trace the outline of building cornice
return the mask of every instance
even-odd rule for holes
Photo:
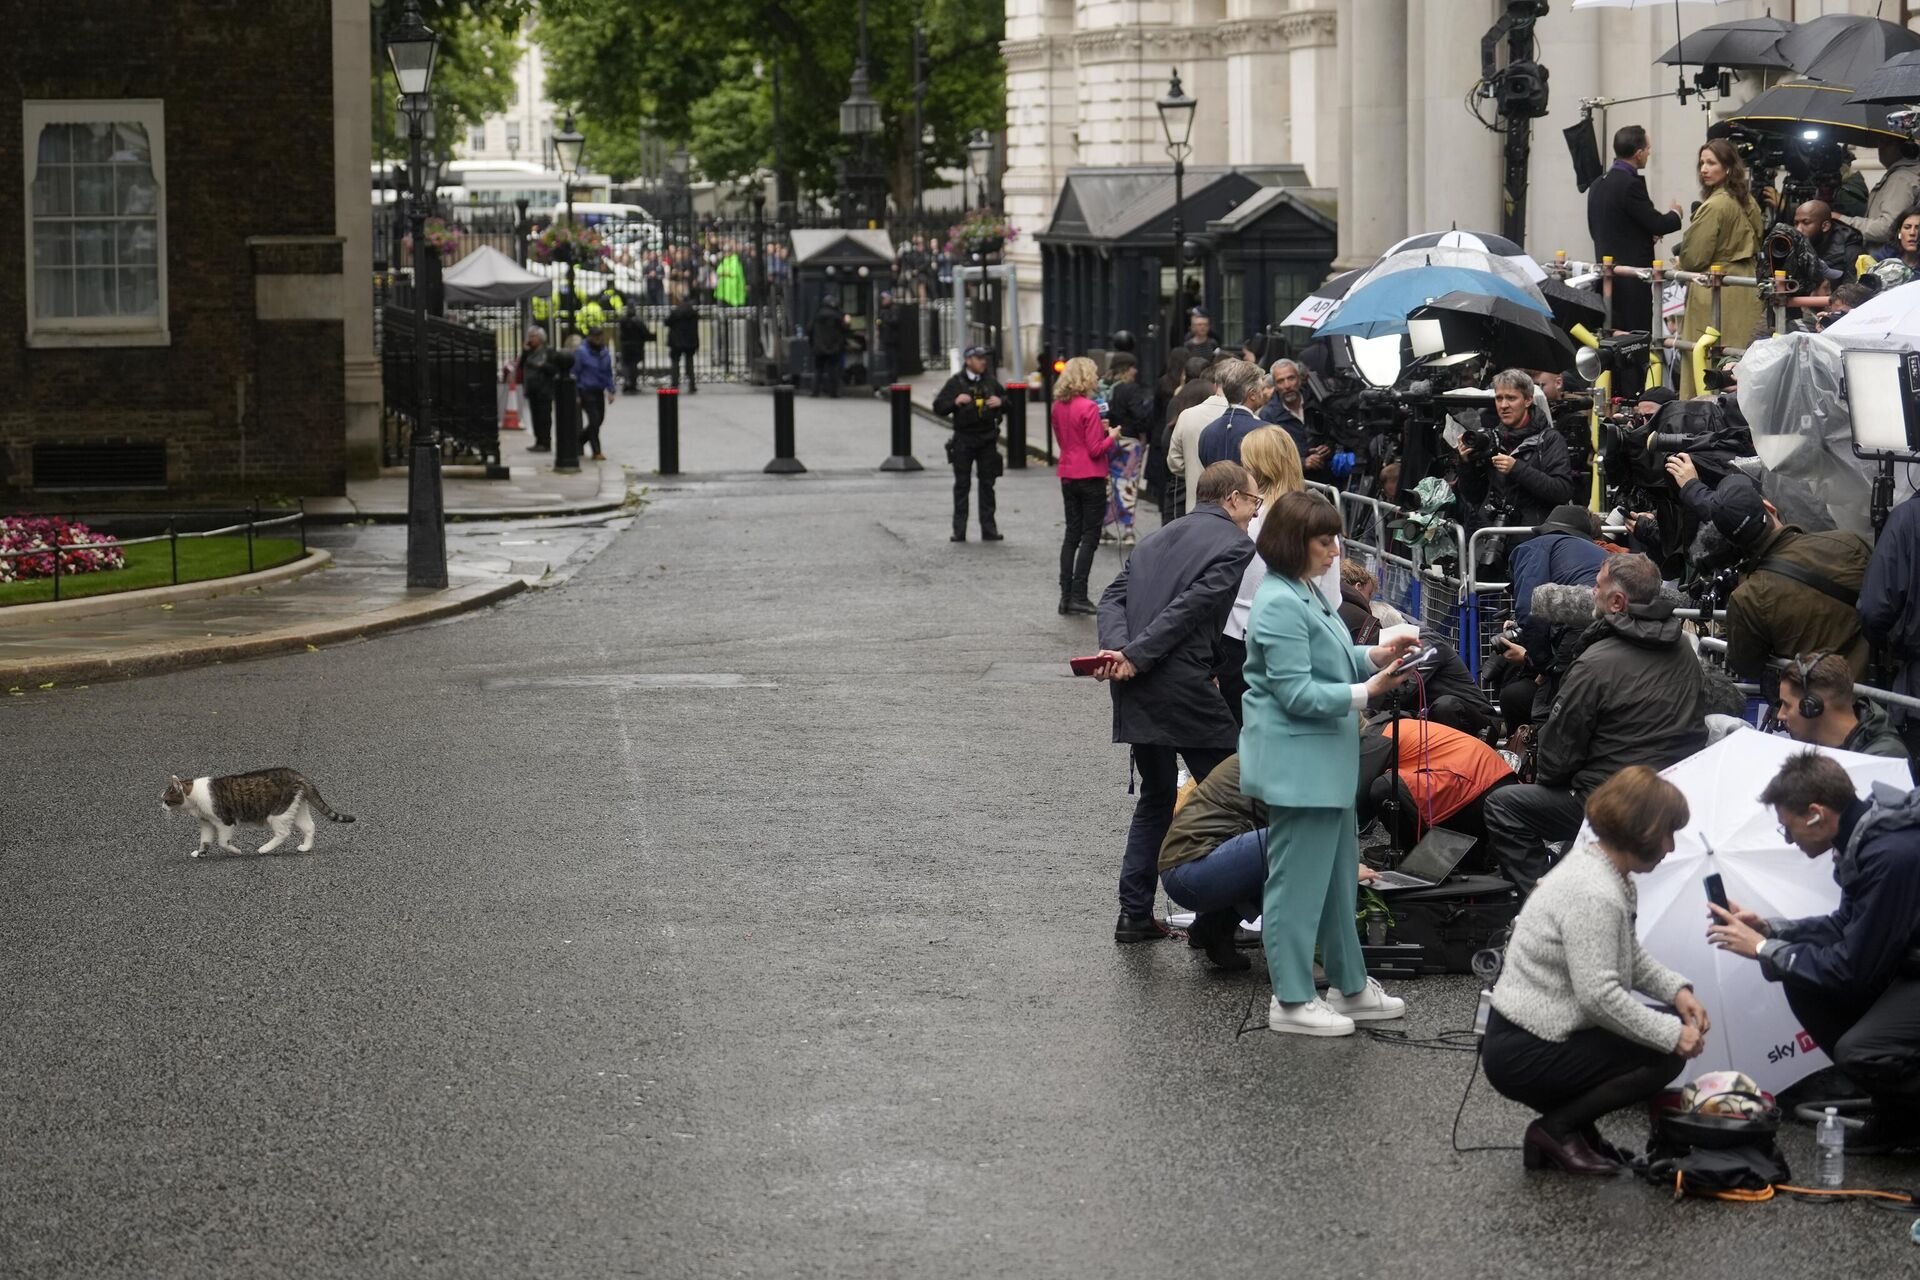
[[[1247,18],[1221,22],[1214,30],[1214,37],[1224,52],[1230,54],[1264,51],[1287,51],[1335,45],[1337,30],[1337,16],[1332,10],[1320,10],[1294,13],[1272,18]]]

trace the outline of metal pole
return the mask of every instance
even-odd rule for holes
[[[254,550],[255,528],[258,521],[259,506],[257,497],[252,504],[246,529],[246,538],[248,569],[249,573],[255,572],[255,554]]]
[[[1186,327],[1181,323],[1181,303],[1184,233],[1184,149],[1176,146],[1173,150],[1175,193],[1175,201],[1172,225],[1173,247],[1173,282],[1168,341],[1161,345],[1169,349],[1185,340]]]
[[[1007,465],[1009,469],[1025,469],[1027,465],[1026,450],[1026,385],[1017,383],[1006,388],[1007,427]]]
[[[911,439],[911,385],[897,382],[888,388],[891,412],[891,454],[878,468],[883,471],[906,472],[925,470],[923,464],[913,455]]]
[[[440,446],[433,423],[427,303],[425,281],[429,251],[425,235],[425,194],[422,188],[422,119],[427,103],[420,101],[408,112],[410,215],[413,242],[416,402],[416,415],[409,456],[407,582],[409,588],[444,589],[448,584]]]
[[[680,474],[679,451],[679,391],[674,388],[662,388],[657,392],[658,420],[658,475],[669,476]]]
[[[801,474],[807,470],[795,455],[794,410],[794,387],[786,383],[773,387],[774,415],[774,435],[775,455],[762,471],[771,474]]]
[[[574,215],[573,186],[573,175],[569,173],[564,176],[568,229],[568,252],[566,278],[566,330],[575,328],[578,301],[575,280],[575,261],[578,252],[577,231]]]

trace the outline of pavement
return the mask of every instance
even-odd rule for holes
[[[1633,1182],[1527,1174],[1514,1151],[1456,1153],[1452,1136],[1472,1056],[1362,1037],[1328,1042],[1233,1031],[1265,999],[1263,967],[1217,976],[1179,943],[1114,947],[1114,880],[1132,800],[1104,689],[1065,673],[1091,622],[1055,614],[1058,488],[1043,469],[1001,480],[1002,544],[949,544],[949,473],[873,470],[886,451],[885,408],[801,401],[799,477],[764,476],[765,398],[706,390],[689,405],[688,457],[703,473],[650,485],[631,525],[555,588],[372,642],[0,700],[11,761],[0,824],[0,1275],[33,1277],[1156,1277],[1164,1274],[1431,1277],[1890,1275],[1912,1256],[1907,1216],[1856,1203],[1680,1201]],[[168,775],[289,763],[354,825],[323,824],[312,854],[189,858],[191,825],[159,812]],[[1409,1037],[1469,1027],[1476,986],[1464,977],[1388,983],[1410,1002]],[[1478,1082],[1458,1117],[1459,1145],[1516,1144],[1528,1117]],[[1909,1185],[1904,1161],[1849,1159],[1853,1186]],[[635,405],[608,451],[643,461],[651,402]],[[1783,1139],[1796,1170],[1810,1167],[1810,1131]],[[1119,567],[1103,548],[1094,589]]]
[[[552,456],[526,453],[532,435],[523,430],[502,433],[503,459],[509,474],[505,479],[488,480],[479,466],[450,466],[443,470],[443,501],[449,519],[507,519],[586,514],[619,509],[627,499],[626,485],[619,465],[584,460],[578,473],[563,474],[552,470]],[[312,521],[405,521],[408,507],[408,471],[404,468],[390,468],[374,478],[350,481],[346,495],[308,498],[304,505]]]

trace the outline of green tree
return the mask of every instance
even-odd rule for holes
[[[520,58],[520,37],[533,8],[532,0],[421,0],[422,17],[441,40],[431,90],[439,149],[448,152],[467,128],[509,108],[515,97],[514,75]],[[373,106],[373,143],[375,160],[406,159],[407,138],[395,119],[396,89],[380,38],[388,25],[398,20],[401,0],[370,0],[376,45],[370,87]]]
[[[728,182],[771,170],[774,150],[773,67],[780,67],[782,109],[777,125],[781,161],[803,193],[831,193],[836,187],[836,159],[844,153],[836,107],[845,96],[856,56],[858,0],[708,0],[696,6],[654,0],[547,0],[535,34],[547,56],[549,97],[574,105],[596,126],[588,145],[594,167],[622,176],[617,161],[637,157],[641,132],[686,143],[701,174]],[[993,0],[869,0],[870,78],[884,124],[874,144],[896,206],[909,207],[913,185],[912,26],[918,20],[928,32],[928,80],[924,117],[933,138],[925,150],[923,176],[931,184],[939,167],[965,167],[965,143],[974,129],[1001,127],[1005,69],[997,49],[1004,30],[1003,6]]]

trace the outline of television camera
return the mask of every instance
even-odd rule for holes
[[[1727,125],[1723,132],[1747,164],[1751,188],[1755,193],[1774,186],[1775,174],[1784,169],[1785,175],[1771,220],[1791,225],[1794,208],[1810,199],[1832,204],[1843,179],[1841,170],[1853,160],[1851,148],[1823,136],[1818,128],[1809,127],[1792,136],[1766,134],[1738,125]]]

